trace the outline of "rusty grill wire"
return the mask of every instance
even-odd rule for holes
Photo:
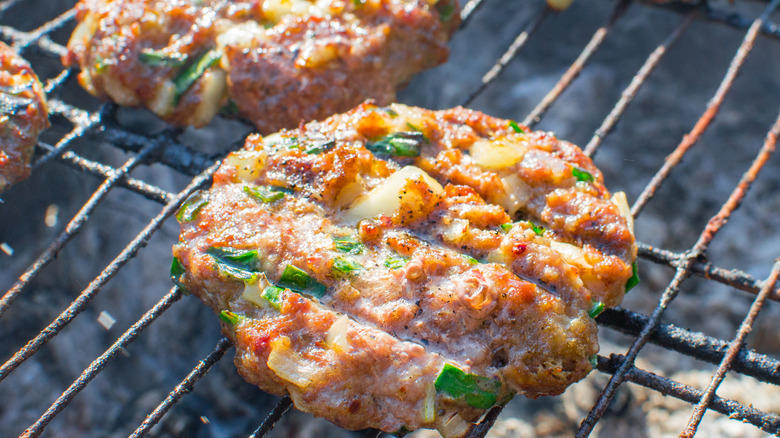
[[[713,410],[773,434],[780,434],[780,416],[714,395],[728,370],[780,386],[780,360],[744,348],[745,339],[765,301],[779,299],[780,261],[776,261],[768,278],[759,280],[741,271],[715,266],[704,257],[708,246],[746,196],[750,186],[774,150],[780,130],[780,116],[767,133],[764,144],[730,196],[700,234],[695,245],[684,252],[675,252],[639,243],[640,258],[671,268],[676,273],[650,316],[619,308],[605,311],[596,322],[631,336],[634,342],[624,355],[598,356],[598,370],[612,376],[583,422],[576,436],[589,436],[622,383],[632,382],[695,405],[688,424],[680,436],[694,435],[706,410]],[[0,299],[0,318],[14,318],[7,312],[14,301],[80,231],[92,212],[111,190],[122,188],[163,205],[158,214],[147,224],[57,318],[0,366],[0,383],[73,320],[129,260],[138,253],[192,192],[207,185],[221,155],[240,146],[241,142],[228,146],[223,152],[211,157],[179,141],[180,129],[167,129],[153,136],[133,133],[116,121],[116,107],[108,102],[92,113],[55,98],[49,100],[53,120],[71,127],[55,144],[39,143],[34,169],[52,160],[104,181],[60,233]],[[683,15],[679,23],[650,54],[585,147],[586,154],[593,156],[668,50],[696,19],[716,22],[745,31],[744,38],[720,84],[703,114],[647,185],[631,209],[637,217],[687,153],[710,126],[759,35],[780,40],[780,30],[768,20],[780,0],[769,1],[761,15],[755,19],[704,6],[669,4],[662,7]],[[662,316],[680,290],[681,284],[692,275],[701,277],[756,295],[752,305],[733,340],[726,341],[660,322]],[[78,378],[22,435],[32,437],[40,435],[55,416],[145,329],[183,296],[175,286],[84,370]],[[636,367],[635,358],[648,342],[719,366],[704,391]],[[593,34],[592,38],[549,93],[533,108],[523,123],[534,126],[576,78],[605,41],[632,2],[618,0],[610,19]],[[0,25],[0,36],[24,56],[30,50],[58,60],[66,48],[52,40],[50,35],[73,20],[76,12],[71,9],[29,32]],[[145,435],[227,353],[231,343],[223,337],[208,356],[202,359],[132,433],[133,437]],[[490,86],[532,38],[538,28],[556,14],[538,1],[534,17],[523,27],[502,55],[461,102],[468,105]],[[69,149],[75,141],[88,134],[99,134],[105,142],[131,154],[120,168],[82,157]],[[129,175],[135,167],[155,163],[163,164],[193,179],[183,190],[175,194]],[[289,397],[283,397],[249,436],[260,437],[270,431],[292,404]],[[496,406],[470,431],[469,436],[485,436],[502,411]],[[65,87],[75,72],[65,69],[44,84],[50,97]],[[471,0],[465,4],[462,15],[465,27],[476,10],[492,0]],[[0,3],[0,15],[24,4],[26,0],[10,0]],[[378,436],[375,430],[366,436]]]

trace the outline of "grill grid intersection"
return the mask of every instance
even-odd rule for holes
[[[91,113],[54,98],[51,103],[53,114],[68,121],[73,128],[53,145],[41,144],[34,167],[38,168],[50,162],[62,163],[105,180],[94,196],[97,203],[104,192],[116,187],[123,188],[163,205],[162,211],[82,293],[47,329],[0,368],[0,383],[24,360],[30,357],[50,338],[58,334],[140,249],[189,194],[209,181],[216,158],[241,145],[231,145],[215,156],[203,154],[179,141],[180,130],[169,130],[154,136],[132,133],[115,121],[115,105],[104,103],[99,111]],[[695,404],[704,392],[636,368],[632,363],[646,341],[712,362],[724,357],[728,343],[700,333],[689,332],[666,325],[657,326],[661,315],[687,277],[696,275],[755,294],[759,303],[765,298],[778,300],[780,290],[770,279],[761,281],[742,271],[725,269],[713,265],[703,257],[708,244],[748,191],[736,189],[732,204],[724,204],[722,214],[716,215],[693,249],[679,254],[640,243],[640,257],[670,267],[677,273],[667,289],[665,297],[650,317],[620,309],[605,312],[597,322],[637,336],[635,346],[627,356],[598,357],[598,370],[615,375],[607,389],[616,388],[625,381],[631,381]],[[666,49],[685,32],[696,15],[737,28],[745,28],[746,18],[707,7],[701,9],[669,7],[687,15],[650,56],[585,149],[592,156],[665,54]],[[119,350],[137,337],[139,332],[181,297],[175,287],[118,339],[116,343],[91,365],[27,432],[27,436],[38,436],[59,411],[65,408],[75,394],[81,389],[114,358]],[[535,124],[576,78],[619,21],[630,1],[619,1],[607,26],[598,29],[590,43],[554,88],[528,116],[527,123]],[[0,26],[0,35],[23,53],[33,47],[51,57],[60,57],[66,50],[48,35],[73,20],[74,10],[70,9],[28,33],[6,26]],[[230,346],[226,339],[221,339],[211,354],[194,368],[135,432],[132,436],[142,436],[222,357]],[[518,36],[505,54],[486,74],[467,102],[486,90],[532,39],[535,29],[554,16],[547,8],[539,7],[537,15]],[[50,258],[78,232],[79,224],[88,220],[90,208],[85,204],[83,210],[71,222],[76,229],[69,227],[47,252],[41,255],[42,265],[34,264],[25,276],[0,299],[0,318],[13,318],[6,312],[14,299],[37,275]],[[131,167],[151,162],[166,165],[175,171],[194,178],[189,186],[176,195],[147,182],[130,176]],[[780,0],[773,0],[762,18],[753,21],[745,40],[713,101],[719,106],[758,34],[779,38],[780,33],[767,19]],[[661,184],[676,167],[685,151],[695,143],[718,111],[709,108],[694,129],[678,148],[679,157],[668,161],[646,188],[632,210],[637,217]],[[85,158],[70,150],[75,141],[92,135],[130,154],[131,158],[122,169]],[[770,433],[778,433],[780,422],[775,414],[769,414],[733,401],[714,397],[708,407],[751,423]],[[733,370],[778,384],[780,366],[776,360],[752,351],[732,349],[737,355]],[[251,436],[264,436],[281,417],[290,405],[289,397],[279,400],[270,417],[258,426]],[[609,390],[604,392],[579,431],[579,436],[587,436],[610,400]],[[46,83],[46,94],[53,95],[71,82],[73,70],[63,70]],[[496,407],[470,435],[484,437],[502,409]],[[477,19],[473,15],[492,0],[471,0],[464,9],[464,21]],[[11,0],[0,4],[1,15],[26,0]],[[776,124],[766,140],[773,150]],[[694,415],[689,432],[697,429]],[[703,405],[695,411],[699,415],[707,408]]]

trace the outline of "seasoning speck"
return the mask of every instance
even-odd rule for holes
[[[98,317],[97,321],[107,330],[108,330],[114,325],[116,321],[108,312],[104,311],[102,311]]]

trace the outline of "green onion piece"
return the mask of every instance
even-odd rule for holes
[[[334,139],[330,141],[319,144],[315,144],[310,146],[303,151],[307,154],[319,154],[328,150],[337,144]]]
[[[285,289],[280,287],[274,286],[268,286],[262,291],[261,297],[268,301],[271,306],[280,311],[281,305],[281,294]]]
[[[231,325],[235,325],[241,321],[244,317],[233,312],[226,310],[222,310],[219,315],[220,320]]]
[[[147,65],[153,66],[178,67],[184,65],[188,59],[188,55],[180,53],[168,53],[161,50],[143,49],[138,55],[138,60]]]
[[[309,274],[298,268],[292,265],[286,265],[278,283],[282,287],[288,288],[296,292],[308,294],[320,299],[326,293],[327,289],[325,285],[312,278]]]
[[[541,236],[543,235],[545,231],[544,227],[539,226],[532,222],[533,221],[528,221],[529,224],[531,228],[537,236]]]
[[[176,92],[174,102],[178,105],[179,100],[184,93],[206,72],[206,70],[217,63],[221,57],[220,50],[212,49],[199,57],[195,62],[190,65],[173,80]]]
[[[384,261],[384,266],[393,269],[398,269],[403,267],[409,261],[408,257],[394,256],[390,257]]]
[[[450,20],[454,14],[455,10],[455,6],[451,4],[442,5],[441,0],[437,3],[436,7],[440,14],[440,21],[445,22]]]
[[[504,232],[508,231],[513,227],[513,223],[510,222],[510,223],[501,224],[500,227]]]
[[[605,309],[605,307],[604,303],[600,302],[593,302],[591,307],[588,313],[590,317],[595,319],[596,317],[602,313]]]
[[[593,369],[596,369],[598,364],[598,360],[597,355],[594,355],[589,358],[589,361]]]
[[[178,222],[182,223],[191,221],[195,219],[203,207],[204,207],[209,203],[207,191],[197,191],[187,198],[177,212],[175,216]]]
[[[434,383],[437,392],[442,392],[452,397],[457,400],[463,400],[470,406],[481,409],[487,409],[495,405],[501,386],[500,381],[464,372],[455,366],[446,363]]]
[[[394,118],[398,116],[398,113],[392,109],[390,108],[384,108],[384,111],[392,118]]]
[[[349,274],[356,271],[364,270],[365,268],[360,264],[354,261],[348,259],[344,257],[336,257],[334,260],[333,269],[334,273],[338,275]]]
[[[357,255],[362,253],[365,247],[356,237],[348,235],[343,236],[333,236],[332,239],[334,243],[337,250],[348,253]]]
[[[421,144],[424,140],[424,136],[419,132],[399,132],[388,135],[376,142],[366,144],[366,148],[375,154],[392,156],[397,157],[415,157],[420,155]]]
[[[587,171],[573,166],[572,170],[572,174],[578,181],[583,182],[593,182],[595,179],[593,175]]]
[[[634,287],[640,282],[640,279],[638,275],[638,270],[637,263],[635,260],[632,264],[632,277],[630,277],[626,283],[625,288],[625,292],[627,292]]]
[[[181,262],[180,262],[178,258],[174,257],[173,258],[170,270],[171,277],[174,283],[178,285],[180,284],[180,277],[185,273],[185,269]]]
[[[510,120],[509,122],[509,126],[517,133],[525,133],[525,130],[518,125],[516,121]]]
[[[284,193],[275,187],[271,187],[261,186],[256,187],[244,186],[244,192],[253,197],[265,203],[270,203],[278,200],[284,198]]]
[[[479,263],[479,261],[475,258],[465,254],[461,254],[462,257],[466,260],[469,265],[475,265]]]
[[[229,248],[212,247],[205,252],[214,259],[220,271],[235,278],[245,280],[251,279],[253,275],[259,272],[260,261],[257,250],[240,250]]]

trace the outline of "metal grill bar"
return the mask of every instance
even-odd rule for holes
[[[133,433],[129,438],[135,438],[143,436],[148,432],[177,401],[187,393],[191,392],[195,383],[207,373],[225,354],[232,344],[227,338],[222,338],[217,344],[214,350],[191,371],[185,379],[170,392],[164,401],[160,403],[154,411],[148,415],[144,421]]]
[[[685,430],[681,435],[687,438],[692,438],[717,388],[725,377],[725,373],[729,370],[752,327],[754,321],[768,296],[774,288],[780,273],[780,262],[777,262],[770,276],[767,280],[751,306],[750,311],[740,326],[737,335],[730,345],[728,350],[700,401],[696,406],[693,414]],[[736,209],[755,179],[758,173],[764,166],[775,149],[777,138],[780,133],[780,115],[770,131],[760,152],[748,172],[744,175],[737,188],[724,206],[724,209],[730,207]],[[728,217],[726,214],[709,223],[708,228],[713,227],[713,234],[724,224]]]
[[[497,78],[511,60],[516,56],[519,51],[526,43],[531,35],[535,33],[538,28],[552,11],[549,7],[545,7],[532,19],[518,35],[506,51],[500,58],[482,78],[479,86],[465,99],[461,105],[466,106],[472,102],[487,86]]]
[[[92,362],[86,370],[70,386],[46,411],[37,421],[24,432],[23,436],[27,438],[37,437],[59,412],[63,410],[78,393],[112,361],[116,358],[119,353],[139,336],[141,332],[159,317],[165,311],[181,298],[182,294],[178,287],[173,287],[171,291],[131,327],[108,349],[99,357]]]
[[[263,437],[272,430],[275,425],[288,410],[292,405],[292,401],[289,396],[285,396],[278,402],[271,412],[255,431],[251,434],[249,438],[258,438]]]
[[[686,259],[678,268],[672,281],[667,288],[648,322],[632,344],[621,366],[612,376],[588,415],[583,421],[577,433],[577,437],[585,437],[589,435],[596,423],[605,412],[616,391],[652,332],[658,324],[664,311],[678,293],[681,284],[690,274],[690,269],[694,260],[702,256],[715,234],[722,226],[744,196],[746,188],[740,184],[727,202],[710,221]],[[761,24],[778,5],[780,0],[773,0],[750,29],[731,64],[727,74],[707,109],[695,126],[691,134],[687,135],[656,175],[632,208],[632,215],[637,216],[642,207],[650,198],[657,187],[668,175],[672,167],[671,163],[677,164],[684,154],[698,139],[714,117],[726,93],[730,88],[743,62],[752,47]]]
[[[70,306],[32,340],[28,342],[25,346],[14,354],[0,369],[0,381],[37,351],[63,328],[73,320],[100,291],[105,284],[132,258],[148,240],[177,209],[180,204],[196,190],[209,180],[217,167],[217,163],[197,177],[167,205],[163,209],[123,250],[88,286]]]
[[[614,127],[617,122],[623,114],[628,105],[634,98],[641,87],[666,53],[668,48],[671,47],[684,32],[697,15],[697,10],[690,12],[687,16],[651,54],[634,77],[628,87],[623,91],[619,100],[594,134],[589,142],[584,149],[584,153],[590,157],[594,156],[595,152],[603,139]]]
[[[47,265],[53,261],[59,252],[80,230],[93,210],[114,186],[117,181],[123,178],[134,168],[145,160],[147,156],[157,148],[157,144],[150,144],[136,156],[130,158],[123,167],[109,176],[93,194],[52,243],[20,277],[10,290],[6,292],[0,300],[0,318],[5,312],[15,299],[22,291],[41,271]],[[1,371],[0,380],[5,376]]]
[[[624,380],[628,381],[693,404],[701,399],[703,392],[699,390],[678,382],[632,366],[624,375]],[[780,433],[780,416],[774,413],[767,413],[753,407],[744,405],[733,400],[725,399],[715,396],[710,406],[714,410],[732,419],[750,423],[764,431],[774,434]],[[616,373],[625,362],[625,355],[611,355],[610,359],[598,356],[598,370],[607,373]]]
[[[621,0],[616,6],[607,24],[596,31],[587,45],[548,94],[539,103],[529,114],[522,123],[532,128],[539,121],[541,117],[560,96],[580,73],[590,58],[600,47],[605,40],[609,32],[617,21],[622,17],[630,4],[630,0]]]

